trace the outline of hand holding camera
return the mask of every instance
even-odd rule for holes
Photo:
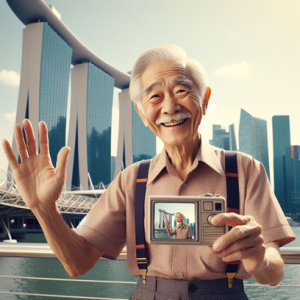
[[[211,253],[217,255],[225,262],[228,262],[238,260],[242,260],[245,268],[250,274],[258,273],[265,265],[265,256],[266,248],[264,244],[264,240],[261,234],[262,230],[260,225],[255,220],[252,216],[245,216],[232,213],[222,213],[213,217],[211,221],[214,226],[227,225],[232,226],[231,230],[222,236],[219,237],[210,248]]]

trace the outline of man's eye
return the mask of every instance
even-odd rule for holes
[[[180,89],[176,91],[176,94],[182,93],[187,91],[183,89]]]
[[[149,98],[151,99],[159,97],[159,95],[157,94],[153,95]]]

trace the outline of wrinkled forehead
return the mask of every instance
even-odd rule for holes
[[[151,64],[146,68],[142,74],[141,79],[143,92],[149,87],[153,86],[155,84],[164,84],[166,81],[171,80],[175,82],[178,78],[182,78],[189,79],[192,84],[192,78],[189,73],[186,69],[186,63],[179,61],[174,62],[160,62]]]

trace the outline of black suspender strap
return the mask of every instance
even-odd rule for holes
[[[227,212],[233,212],[238,214],[240,213],[239,206],[239,186],[238,181],[237,158],[237,152],[227,151],[225,153],[225,168],[226,174],[227,196]],[[237,272],[239,264],[239,261],[234,261],[226,263],[226,274],[228,278],[228,287],[231,288],[232,284],[233,278]],[[229,231],[231,228],[229,226]]]
[[[137,177],[136,181],[135,192],[135,223],[136,245],[136,256],[137,264],[143,278],[144,285],[146,281],[146,276],[148,265],[146,254],[145,238],[144,221],[144,207],[146,190],[146,186],[148,177],[148,173],[150,162],[150,160],[145,160],[140,163]]]

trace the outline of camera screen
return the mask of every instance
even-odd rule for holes
[[[225,226],[215,227],[209,223],[210,217],[219,213],[224,212],[225,208],[225,200],[223,197],[215,196],[205,196],[150,196],[149,201],[149,225],[150,243],[159,244],[188,245],[212,245],[216,239],[224,233]]]
[[[175,202],[171,203],[161,202],[155,202],[153,209],[154,214],[153,217],[153,235],[154,239],[185,239],[194,240],[196,235],[195,213],[196,209],[195,210],[196,203],[179,203]]]

